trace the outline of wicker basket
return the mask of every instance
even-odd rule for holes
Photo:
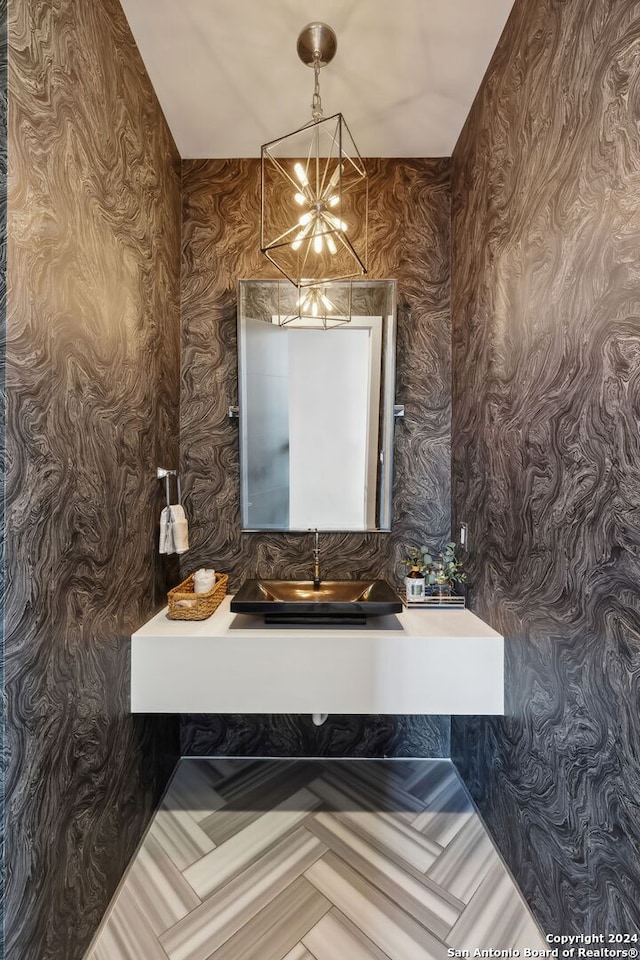
[[[209,592],[198,594],[194,593],[194,575],[190,576],[180,584],[168,592],[168,618],[175,620],[203,620],[211,616],[225,597],[228,583],[228,575],[216,573],[215,585]]]

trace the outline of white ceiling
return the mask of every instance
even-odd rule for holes
[[[314,72],[297,58],[296,41],[301,28],[316,19],[328,23],[337,33],[338,47],[334,61],[321,71],[321,92],[325,116],[342,111],[363,157],[433,157],[450,155],[511,9],[514,0],[120,0],[182,158],[259,157],[261,144],[290,132],[309,121]]]

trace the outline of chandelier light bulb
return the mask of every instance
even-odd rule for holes
[[[335,306],[319,287],[309,287],[297,300],[296,304],[300,309],[300,314],[310,315],[316,318],[323,313],[327,314],[335,311]]]
[[[301,163],[297,162],[294,166],[294,171],[299,181],[303,188],[308,186],[309,182],[306,173]]]

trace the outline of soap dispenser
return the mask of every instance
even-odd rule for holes
[[[405,579],[406,591],[406,598],[408,603],[419,601],[423,601],[425,597],[425,578],[423,573],[418,565],[414,564]]]

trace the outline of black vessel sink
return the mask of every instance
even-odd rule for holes
[[[336,581],[323,580],[316,589],[312,581],[296,581],[252,579],[245,582],[232,600],[230,608],[232,612],[263,615],[266,623],[333,624],[348,624],[365,623],[367,618],[401,612],[403,605],[394,589],[384,580]]]

